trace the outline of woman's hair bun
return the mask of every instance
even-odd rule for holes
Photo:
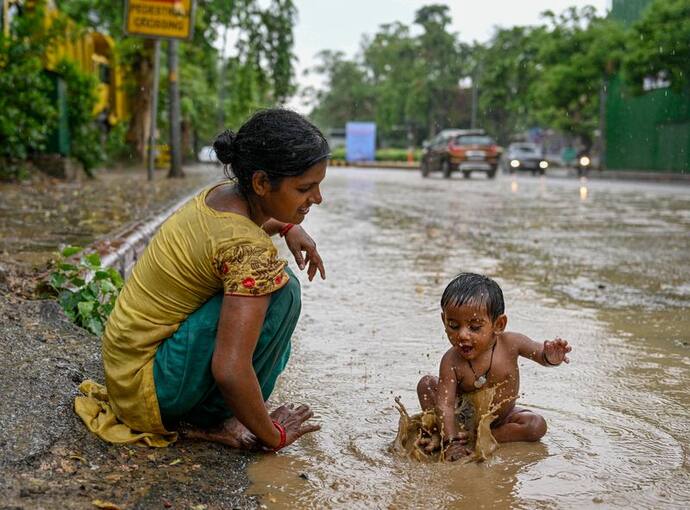
[[[229,130],[226,130],[217,136],[213,144],[214,150],[219,161],[224,164],[231,164],[235,150],[235,142],[237,134]]]

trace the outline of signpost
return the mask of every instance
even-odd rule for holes
[[[172,41],[180,39],[191,39],[193,32],[193,25],[195,5],[195,0],[125,0],[125,34],[150,38],[154,39],[154,60],[153,81],[151,93],[151,123],[148,150],[148,180],[153,180],[154,171],[158,92],[160,57],[160,39],[168,39]],[[174,175],[177,166],[181,168],[179,125],[176,129],[171,126],[171,164]],[[171,112],[179,111],[173,103],[179,103],[179,92],[177,97],[171,97]],[[174,44],[172,52],[176,53],[176,48]],[[179,123],[179,118],[174,121]],[[177,79],[175,71],[174,79]]]
[[[145,37],[175,39],[190,39],[192,35],[194,4],[193,0],[128,0],[125,7],[126,33],[130,35],[136,35]]]

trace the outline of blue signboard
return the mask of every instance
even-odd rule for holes
[[[346,161],[371,161],[375,160],[376,141],[376,124],[369,122],[348,122],[346,125]]]

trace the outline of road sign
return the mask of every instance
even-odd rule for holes
[[[376,124],[369,122],[346,122],[346,161],[371,161],[375,160],[376,133]]]
[[[193,30],[194,10],[195,1],[191,0],[126,0],[125,11],[125,30],[127,34],[146,37],[176,39],[191,39]]]

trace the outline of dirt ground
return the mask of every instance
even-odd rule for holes
[[[108,445],[89,433],[71,408],[78,385],[86,377],[102,381],[99,340],[68,321],[54,301],[27,301],[4,292],[0,297],[0,458],[0,509],[73,508],[97,508],[98,502],[113,504],[102,508],[142,509],[157,508],[213,509],[257,506],[257,501],[242,494],[248,482],[245,470],[249,457],[220,446],[181,440],[174,446],[164,449]]]
[[[182,439],[172,447],[163,449],[109,445],[90,434],[72,409],[79,383],[88,377],[103,382],[99,340],[67,319],[55,301],[27,299],[27,290],[35,284],[36,268],[30,269],[27,263],[12,264],[13,252],[21,259],[17,246],[5,250],[0,273],[0,509],[91,509],[96,508],[125,509],[176,508],[203,510],[258,507],[257,499],[243,495],[248,482],[246,467],[251,458],[226,448]],[[210,178],[204,177],[171,190],[165,181],[158,185],[166,192],[150,208],[139,208],[135,216],[148,214],[171,199]],[[9,185],[3,185],[3,209],[10,209],[10,202],[4,198]],[[21,215],[15,207],[14,219],[21,223]],[[81,189],[72,183],[59,186]]]

